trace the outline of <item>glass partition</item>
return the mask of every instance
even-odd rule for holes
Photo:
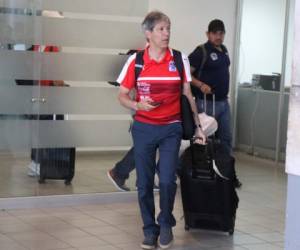
[[[271,1],[269,0],[242,0],[242,6],[241,35],[240,40],[239,63],[237,90],[237,101],[236,105],[237,109],[236,132],[236,147],[251,154],[277,160],[284,159],[286,142],[287,114],[289,94],[287,81],[289,78],[289,73],[287,69],[290,61],[286,57],[287,44],[286,40],[287,34],[288,11],[290,7],[290,1],[280,0]]]
[[[9,197],[101,192],[116,191],[105,174],[124,154],[131,146],[131,137],[128,131],[131,123],[131,115],[129,111],[121,107],[117,100],[118,88],[109,84],[108,81],[115,81],[127,57],[123,55],[129,50],[144,47],[144,38],[141,32],[140,24],[148,8],[148,0],[85,0],[58,0],[5,0],[0,2],[0,157],[1,161],[0,168],[1,183],[0,188],[0,197]],[[76,149],[75,160],[75,174],[71,185],[65,185],[64,181],[47,179],[43,182],[40,177],[46,173],[42,166],[47,165],[48,172],[58,171],[57,161],[71,161],[73,149]],[[135,177],[130,185],[135,189]]]

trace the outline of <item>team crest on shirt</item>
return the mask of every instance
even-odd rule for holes
[[[176,66],[174,61],[170,61],[169,64],[169,71],[172,72],[176,72]]]
[[[214,61],[218,60],[218,55],[217,54],[213,52],[213,53],[210,54],[211,59]]]

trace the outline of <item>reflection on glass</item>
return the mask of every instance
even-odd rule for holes
[[[69,185],[74,175],[74,169],[75,149],[72,150],[72,158],[69,151],[65,149],[61,148],[49,149],[51,148],[32,148],[30,156],[31,160],[28,166],[28,176],[35,177],[39,177],[40,184],[44,182],[46,178],[52,178],[65,179],[66,183]],[[50,80],[52,79],[32,80],[16,79],[17,85],[29,85],[52,86],[67,86],[63,80]],[[46,114],[39,114],[37,115],[23,115],[24,119],[35,120],[64,120],[64,115],[60,114],[56,115]],[[33,45],[27,50],[31,51],[47,53],[56,53],[60,51],[60,49],[58,46],[48,45],[44,46],[40,45]],[[63,14],[55,11],[42,11],[42,16],[48,17],[52,17],[63,18]],[[63,173],[63,167],[66,167],[68,171],[72,165],[73,173]],[[19,50],[24,47],[21,45],[17,45],[13,46]],[[58,165],[62,169],[55,169]],[[44,101],[41,99],[37,99],[37,101]],[[35,98],[32,98],[33,103]],[[53,153],[55,149],[55,155]],[[66,159],[63,159],[64,155]],[[73,162],[71,165],[69,162]],[[41,165],[43,167],[41,170]]]
[[[10,14],[17,15],[36,16],[42,16],[54,18],[60,18],[64,15],[61,14],[63,13],[58,11],[40,10],[35,10],[31,8],[16,8],[0,7],[0,14]]]
[[[106,171],[115,164],[116,160],[122,158],[122,152],[112,150],[126,150],[132,142],[128,132],[129,118],[120,117],[126,114],[117,103],[116,96],[118,89],[106,83],[107,87],[86,88],[85,82],[113,81],[126,57],[111,53],[94,52],[91,48],[112,50],[117,51],[138,47],[139,42],[144,40],[139,31],[140,24],[130,17],[138,17],[141,12],[148,9],[148,1],[134,0],[115,1],[91,0],[95,10],[91,10],[90,5],[83,10],[71,1],[2,1],[0,9],[0,30],[1,66],[1,96],[7,95],[2,104],[0,119],[0,150],[1,156],[0,173],[0,197],[9,197],[99,192],[110,192],[114,190],[106,176]],[[51,164],[61,160],[70,161],[71,157],[76,163],[76,177],[72,182],[72,186],[65,186],[63,181],[47,181],[48,185],[38,185],[37,180],[42,174],[42,159],[48,159]],[[89,151],[88,155],[82,154],[71,156],[62,150],[75,151],[76,146]],[[42,11],[41,9],[69,11],[68,16],[62,21],[62,12]],[[67,83],[73,86],[71,80],[81,84],[79,88],[63,88]],[[73,52],[62,50],[62,46],[74,46]],[[93,114],[107,116],[100,119],[90,118]],[[107,19],[100,19],[99,14],[110,15]],[[111,2],[120,2],[117,8]],[[92,52],[87,53],[84,49],[88,47]],[[83,11],[83,18],[78,18]],[[68,114],[76,114],[75,118]],[[105,154],[98,150],[106,150]],[[134,181],[131,186],[135,188]],[[30,8],[25,8],[27,3]]]

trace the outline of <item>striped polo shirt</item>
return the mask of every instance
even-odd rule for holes
[[[146,123],[153,124],[167,124],[181,121],[180,110],[180,101],[181,89],[183,82],[190,82],[191,80],[189,60],[186,55],[182,54],[182,58],[184,67],[184,78],[182,83],[179,74],[176,68],[173,56],[172,50],[168,49],[164,57],[160,62],[150,59],[148,51],[146,47],[143,59],[144,61],[144,65],[136,83],[135,78],[135,63],[136,53],[129,57],[120,74],[117,80],[122,86],[130,90],[134,88],[136,89],[136,101],[150,99],[156,102],[162,102],[159,106],[150,111],[146,111],[138,110],[135,116],[135,120]]]

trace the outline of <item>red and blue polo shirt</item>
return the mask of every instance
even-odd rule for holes
[[[182,82],[179,73],[176,68],[173,56],[172,50],[168,49],[164,57],[160,62],[150,59],[148,49],[146,48],[143,56],[144,64],[143,68],[136,82],[135,79],[135,63],[136,53],[129,57],[120,74],[117,80],[122,86],[130,90],[134,88],[136,89],[136,101],[151,99],[156,102],[162,103],[157,107],[150,111],[146,111],[138,110],[135,116],[135,120],[145,123],[154,124],[168,124],[181,121],[180,110],[180,99],[182,84],[191,81],[190,68],[189,62],[186,55],[182,54],[182,58],[184,67],[184,78]]]

